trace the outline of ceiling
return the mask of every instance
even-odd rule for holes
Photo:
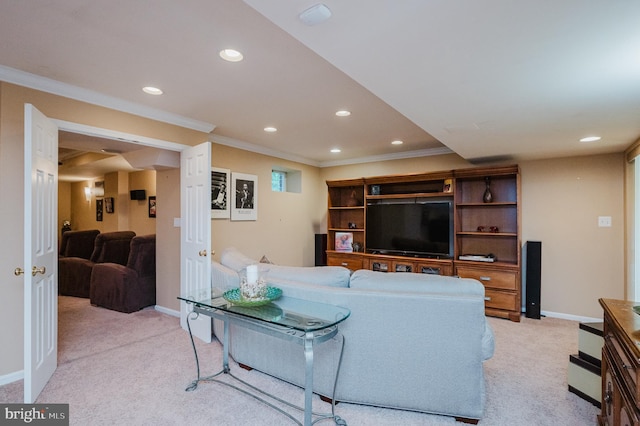
[[[321,166],[380,159],[410,157],[452,151],[473,162],[497,158],[518,160],[620,152],[640,137],[640,2],[633,0],[599,1],[568,0],[516,2],[504,0],[377,0],[324,0],[333,15],[327,21],[311,27],[302,23],[297,15],[318,2],[271,0],[157,0],[153,2],[62,0],[1,1],[0,7],[0,77],[16,70],[77,87],[108,104],[115,99],[125,102],[129,111],[191,123],[213,133],[210,139]],[[246,59],[237,63],[222,62],[217,53],[226,47],[240,50]],[[162,88],[164,96],[150,96],[140,90],[148,84]],[[603,137],[600,142],[580,143],[578,139],[595,134]],[[341,118],[334,115],[338,109],[350,109],[352,116]],[[274,125],[279,131],[269,134],[262,129]],[[405,142],[398,147],[389,143],[397,138]],[[341,153],[328,152],[336,146]]]

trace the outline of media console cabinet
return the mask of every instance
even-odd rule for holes
[[[393,273],[425,273],[457,276],[477,279],[485,285],[485,308],[488,315],[520,321],[521,307],[521,263],[520,174],[518,165],[497,167],[474,168],[415,174],[382,176],[328,181],[327,258],[328,265],[341,265],[353,270],[368,269]],[[378,203],[398,202],[402,200],[413,200],[417,203],[439,200],[451,201],[453,206],[453,256],[406,256],[395,254],[372,253],[366,246],[367,234],[379,231],[367,226],[367,208]],[[465,260],[469,255],[492,256],[494,261]],[[348,245],[342,244],[341,237],[348,241]],[[399,219],[390,216],[389,221]]]

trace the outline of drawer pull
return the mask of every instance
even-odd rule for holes
[[[341,265],[346,267],[347,265],[348,267],[348,263],[346,262],[342,262]]]
[[[622,369],[633,369],[634,367],[630,365],[627,365],[623,363],[622,367],[624,368]]]
[[[487,296],[485,296],[484,299],[486,301],[491,301],[491,297]]]
[[[479,280],[484,281],[491,281],[491,277],[489,276],[481,276],[480,275]]]

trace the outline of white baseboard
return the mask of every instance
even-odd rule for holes
[[[164,307],[157,305],[155,305],[155,310],[156,310],[162,313],[176,317],[180,317],[180,311],[178,311]]]
[[[541,315],[548,317],[563,319],[575,321],[580,322],[601,322],[604,320],[601,318],[595,318],[591,317],[579,316],[569,314],[553,312],[545,311],[541,311]]]
[[[15,382],[16,381],[23,380],[24,378],[24,372],[25,371],[22,370],[15,372],[6,375],[0,376],[0,386]]]

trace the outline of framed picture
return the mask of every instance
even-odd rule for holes
[[[353,252],[353,233],[349,232],[335,232],[335,251],[340,252]]]
[[[232,201],[231,220],[238,221],[248,221],[257,220],[257,207],[258,193],[257,176],[246,174],[232,172]]]
[[[104,204],[105,212],[110,214],[114,213],[114,198],[112,197],[108,197],[104,198]]]
[[[148,214],[150,218],[155,218],[156,216],[156,196],[149,196],[148,199]]]
[[[99,221],[103,221],[103,199],[96,199],[96,221],[101,222]]]
[[[211,215],[212,219],[230,219],[230,209],[229,198],[230,187],[229,183],[230,179],[230,170],[226,169],[211,167]]]

